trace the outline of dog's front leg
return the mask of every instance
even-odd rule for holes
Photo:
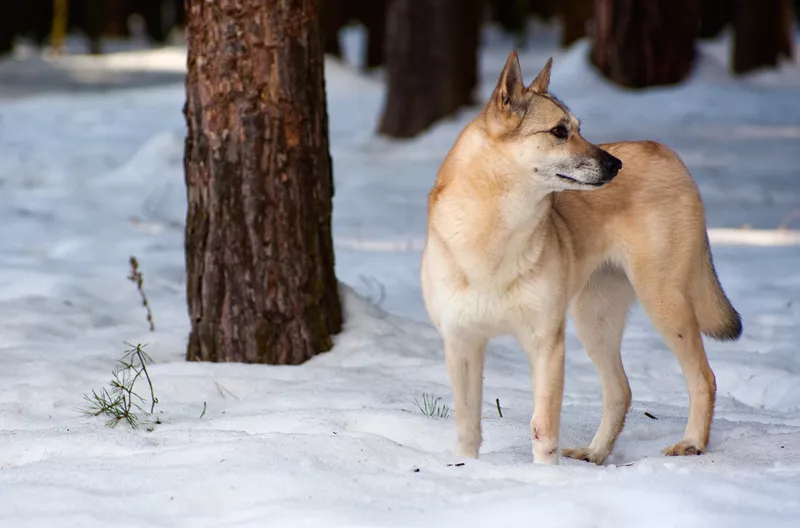
[[[553,326],[543,331],[518,335],[519,339],[530,360],[534,398],[534,411],[531,423],[533,455],[534,463],[558,465],[559,452],[558,448],[560,419],[563,395],[564,378],[565,347],[564,342],[565,322],[563,318],[559,321],[553,321]]]
[[[484,361],[487,339],[475,336],[460,335],[452,337],[445,337],[445,350],[446,364],[451,383],[453,393],[457,431],[457,444],[456,455],[465,457],[477,458],[482,439],[481,434],[481,420]]]

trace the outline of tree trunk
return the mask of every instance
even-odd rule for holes
[[[687,77],[693,67],[699,13],[697,0],[595,0],[595,19],[594,42],[591,55],[593,63],[604,76],[618,85],[635,88],[678,83]]]
[[[168,35],[164,24],[162,6],[162,0],[139,0],[139,9],[145,24],[145,30],[147,35],[151,41],[157,44],[162,44],[166,43]]]
[[[791,6],[788,0],[736,0],[734,6],[733,22],[734,28],[734,36],[732,68],[735,73],[743,73],[765,67],[776,67],[781,56],[792,57],[791,18]]]
[[[524,34],[525,23],[527,15],[526,11],[528,6],[524,6],[520,0],[490,0],[490,15],[492,20],[501,26],[501,28],[507,32],[514,34],[518,36]]]
[[[476,0],[392,0],[388,6],[386,53],[387,59],[388,91],[380,128],[380,133],[395,137],[413,137],[438,120],[453,114],[458,109],[473,102],[473,94],[477,81],[477,57],[482,1]]]
[[[592,19],[594,11],[594,0],[562,0],[559,9],[559,17],[561,21],[561,46],[567,47],[587,35],[587,24]]]
[[[13,50],[15,38],[18,32],[22,32],[23,14],[21,6],[15,2],[6,5],[2,16],[0,16],[0,56]]]
[[[362,18],[368,34],[364,65],[366,69],[372,69],[383,65],[385,61],[386,23],[386,4],[388,0],[365,0],[368,2],[363,7]]]
[[[345,21],[344,0],[320,0],[321,16],[325,42],[324,47],[324,52],[338,57],[342,56],[339,38],[339,32]]]
[[[732,14],[732,0],[702,0],[700,19],[699,37],[703,39],[709,39],[718,37],[724,28],[731,22]]]
[[[231,0],[187,3],[188,68],[185,116],[188,128],[184,158],[188,201],[186,232],[187,297],[191,328],[186,359],[190,360],[280,364],[298,364],[332,347],[332,336],[340,331],[342,320],[334,268],[331,219],[333,189],[323,71],[323,40],[319,21],[318,0]]]

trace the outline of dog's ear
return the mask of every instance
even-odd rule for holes
[[[536,93],[547,93],[549,87],[552,63],[552,57],[550,57],[543,68],[531,84],[528,89]]]
[[[517,52],[513,49],[509,55],[499,79],[493,95],[492,100],[496,107],[504,113],[518,113],[520,110],[520,103],[524,96],[525,89],[522,77],[522,73]]]

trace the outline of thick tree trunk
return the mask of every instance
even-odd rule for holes
[[[561,46],[567,47],[587,35],[587,25],[592,18],[594,13],[594,0],[562,0],[559,6],[559,17],[561,21]]]
[[[618,85],[635,88],[678,83],[687,77],[693,67],[699,12],[697,0],[595,0],[595,19],[594,42],[591,55],[593,63],[604,76]]]
[[[791,5],[788,0],[735,0],[733,20],[734,28],[734,38],[732,68],[735,73],[743,73],[765,67],[773,67],[777,65],[780,57],[792,57],[791,20]]]
[[[437,121],[452,114],[461,107],[473,103],[473,92],[477,82],[477,55],[482,2],[478,0],[392,0],[389,4],[387,16],[387,59],[388,91],[380,128],[381,133],[395,137],[413,137]]]
[[[231,0],[187,3],[188,59],[185,162],[188,203],[186,230],[187,299],[191,324],[187,360],[283,364],[298,364],[332,347],[332,336],[340,331],[342,320],[334,268],[331,221],[333,187],[323,73],[323,41],[320,28],[318,0]]]

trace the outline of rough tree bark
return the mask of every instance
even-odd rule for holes
[[[792,57],[792,40],[791,36],[792,8],[789,0],[736,0],[734,4],[733,22],[734,30],[734,41],[732,55],[732,68],[735,73],[744,73],[760,68],[777,66],[780,57]]]
[[[613,82],[622,86],[634,88],[678,83],[686,78],[692,69],[695,56],[695,42],[697,34],[699,10],[698,0],[595,0],[594,41],[591,55],[593,63],[603,75]]]
[[[331,222],[333,185],[328,142],[328,127],[323,72],[323,44],[317,0],[230,0],[187,2],[188,59],[185,161],[188,207],[185,238],[188,305],[191,327],[186,359],[296,365],[332,347],[331,336],[340,331],[342,320],[334,268]]]
[[[413,137],[437,121],[452,114],[461,107],[474,103],[473,95],[477,82],[477,57],[483,0],[392,0],[388,5],[386,52],[388,90],[379,132],[394,137]]]

